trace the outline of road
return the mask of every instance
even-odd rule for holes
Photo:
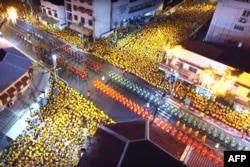
[[[88,90],[91,92],[90,100],[92,100],[96,106],[100,108],[104,111],[111,117],[118,122],[130,121],[135,120],[141,119],[133,113],[124,108],[118,104],[114,102],[105,96],[97,92],[93,88],[93,81],[99,79],[100,81],[102,76],[107,76],[108,71],[113,71],[117,73],[122,74],[121,70],[112,66],[111,65],[100,60],[94,57],[90,54],[80,53],[84,56],[84,60],[88,59],[92,59],[102,64],[103,68],[102,73],[96,73],[92,71],[88,71],[88,77],[87,81],[83,81],[70,75],[67,69],[59,72],[59,76],[68,82],[69,86],[73,87],[82,94],[85,95]],[[17,39],[14,34],[17,30],[21,33],[26,33],[27,29],[32,28],[24,23],[20,23],[20,25],[12,26],[14,25],[8,26],[8,25],[3,27],[4,36],[17,48],[35,62],[45,67],[50,68],[50,66],[41,61],[39,57],[30,49],[24,46],[23,42]],[[162,94],[157,89],[153,88],[142,80],[135,76],[131,74],[126,74],[126,78],[127,78],[133,82],[138,84],[143,87],[147,89],[151,92],[155,94]],[[126,96],[130,98],[135,101],[144,107],[147,102],[130,92],[120,88],[115,85],[111,85],[116,89],[121,92]],[[69,66],[73,66],[79,69],[83,69],[83,63],[78,63],[71,59],[65,57],[66,61]],[[34,30],[36,31],[44,36],[43,43],[47,43],[45,41],[50,39],[54,39],[58,46],[64,44],[57,39],[47,34],[48,36],[38,30]],[[213,148],[216,142],[215,140],[210,140],[208,144]],[[215,124],[212,125],[222,129],[226,135],[228,132],[228,130],[222,128]],[[231,136],[244,143],[247,144],[246,141],[240,140],[238,135],[236,136]],[[58,50],[56,46],[53,53],[56,54]],[[32,42],[36,43],[37,41],[31,37]],[[150,108],[150,112],[154,112],[154,108]],[[187,110],[186,111],[194,114],[193,111]],[[212,120],[202,120],[208,122],[208,123]],[[47,48],[51,46],[42,45]],[[224,148],[220,151],[222,151],[228,148]]]

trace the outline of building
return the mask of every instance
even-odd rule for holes
[[[30,84],[33,71],[31,67],[31,61],[28,59],[24,57],[14,54],[10,53],[6,53],[2,48],[0,51],[0,76],[1,80],[0,85],[0,108],[5,106],[8,105],[12,105],[17,98],[23,94],[25,90],[27,90]]]
[[[64,3],[63,1],[49,0],[42,0],[40,1],[41,5],[41,8],[42,12],[38,14],[38,19],[44,24],[49,24],[56,28],[63,29],[66,27],[66,21],[65,10]]]
[[[79,33],[79,35],[88,37],[93,36],[97,39],[107,36],[109,34],[113,33],[113,30],[118,27],[127,27],[132,24],[136,25],[143,25],[147,24],[150,20],[156,13],[157,10],[162,10],[163,6],[163,0],[109,0],[105,1],[101,0],[65,0],[65,2],[61,1],[51,0],[40,0],[42,12],[38,14],[38,17],[41,22],[45,24],[50,24],[57,28],[62,29],[68,27],[73,30]]]
[[[190,150],[190,146],[182,143],[169,134],[164,131],[154,124],[148,121],[142,120],[137,121],[133,121],[100,126],[96,132],[93,141],[92,146],[87,148],[87,149],[78,163],[78,167],[98,167],[102,166],[107,167],[132,167],[136,166],[141,167],[150,166],[163,167],[167,166],[180,167],[187,167],[184,162]],[[164,140],[159,140],[160,138],[164,138]],[[130,129],[129,131],[126,129]]]
[[[218,43],[224,43],[227,45],[231,45],[237,47],[239,47],[250,48],[250,1],[248,0],[220,0],[217,5],[216,10],[213,17],[208,31],[205,40],[206,41]]]
[[[162,4],[162,0],[104,0],[106,1],[100,0],[65,0],[65,5],[67,24],[68,27],[78,32],[82,35],[89,36],[93,35],[97,39],[101,38],[105,36],[105,34],[109,34],[117,27],[127,27],[128,23],[141,24],[145,24],[149,21],[150,17],[154,16],[156,10],[161,10],[163,5]]]
[[[167,56],[166,63],[160,64],[159,69],[163,71],[167,69],[172,72],[169,74],[174,76],[176,74],[179,78],[184,80],[190,84],[193,85],[193,84],[197,85],[202,92],[207,94],[212,95],[210,89],[215,85],[216,81],[220,81],[226,70],[231,69],[239,69],[240,73],[236,80],[232,81],[232,84],[227,84],[219,85],[220,91],[225,90],[223,89],[233,92],[236,98],[235,101],[235,106],[237,106],[237,109],[242,111],[244,110],[248,110],[248,102],[250,99],[250,88],[249,84],[250,80],[250,69],[248,63],[250,61],[249,54],[240,48],[235,48],[214,46],[206,43],[193,40],[185,40],[182,44],[167,52]],[[202,71],[208,69],[213,69],[215,72],[214,78],[207,78],[207,83],[200,82],[200,75]],[[236,57],[239,53],[240,57]],[[210,87],[205,85],[209,84]]]

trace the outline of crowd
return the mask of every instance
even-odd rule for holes
[[[31,167],[35,166],[39,167],[46,166],[50,167],[63,166],[76,166],[80,156],[80,150],[86,138],[84,135],[84,128],[87,128],[87,135],[90,139],[93,136],[99,125],[114,123],[104,112],[94,106],[93,103],[85,98],[73,89],[64,85],[62,82],[53,82],[50,95],[50,99],[47,105],[39,110],[41,114],[35,114],[28,122],[30,123],[23,134],[19,135],[17,139],[13,141],[11,145],[7,150],[4,157],[4,164],[8,166],[22,167],[24,166]],[[39,116],[40,123],[36,124],[31,124],[32,120]],[[56,95],[52,93],[56,91]]]
[[[154,86],[158,87],[162,87],[161,81],[164,76],[162,73],[158,72],[158,68],[157,63],[163,61],[164,57],[164,53],[166,49],[170,48],[188,38],[190,34],[196,30],[201,24],[201,23],[210,18],[214,10],[214,6],[199,2],[198,0],[188,0],[179,8],[173,14],[166,16],[167,15],[157,16],[156,21],[146,27],[139,32],[130,35],[123,39],[118,42],[115,48],[107,39],[103,39],[98,41],[93,44],[93,50],[95,55],[107,61],[116,66],[134,74],[140,77]],[[140,66],[136,64],[140,61]]]
[[[250,122],[250,114],[248,113],[242,113],[235,111],[231,108],[222,104],[217,102],[214,102],[210,105],[209,105],[206,111],[206,115],[210,115],[215,118],[228,125],[241,131],[247,132],[250,127],[249,128]]]
[[[185,96],[191,100],[190,106],[203,112],[206,111],[206,114],[211,116],[239,130],[247,131],[249,127],[250,123],[249,117],[243,114],[240,114],[236,111],[229,109],[225,112],[222,110],[216,110],[216,101],[211,101],[205,97],[198,94],[193,88],[190,92],[190,85],[188,86],[183,84],[178,81],[173,85],[168,82],[162,82],[163,80],[164,74],[158,71],[158,62],[161,62],[164,58],[163,51],[178,44],[184,40],[205,21],[210,18],[214,10],[214,6],[203,3],[197,0],[187,0],[173,14],[166,16],[164,15],[156,17],[156,21],[146,27],[139,32],[128,36],[124,40],[119,40],[115,48],[107,39],[100,40],[93,44],[93,50],[95,55],[105,60],[118,67],[134,74],[143,79],[155,87],[160,88],[168,92],[174,89],[173,94],[174,97],[180,100],[185,100]],[[137,65],[139,61],[140,65]]]

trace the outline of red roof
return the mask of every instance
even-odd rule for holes
[[[2,101],[6,100],[9,96],[9,95],[5,93],[0,96],[0,100]]]
[[[7,92],[8,94],[12,94],[17,90],[13,87],[12,87],[8,89]]]
[[[17,88],[22,88],[20,87],[24,84],[20,81],[19,81],[13,85]]]

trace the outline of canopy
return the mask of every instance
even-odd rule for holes
[[[41,19],[43,20],[49,24],[52,24],[53,25],[59,22],[59,21],[56,20],[47,16],[46,16],[43,18]]]
[[[78,32],[87,36],[91,36],[93,32],[92,30],[82,26],[78,25],[74,23],[70,24],[69,28],[73,30]]]

